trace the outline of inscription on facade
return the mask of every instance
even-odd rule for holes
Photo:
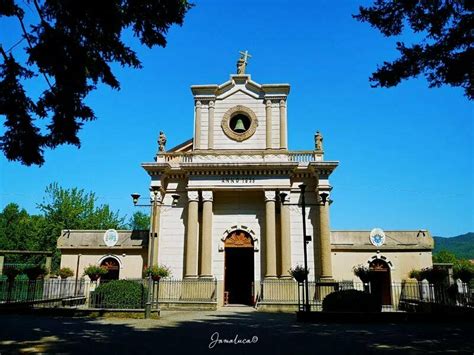
[[[225,176],[227,177],[221,177],[221,181],[222,183],[233,184],[242,184],[240,183],[248,184],[255,183],[255,178],[253,177],[249,177],[245,176],[241,177],[239,176],[229,177]]]

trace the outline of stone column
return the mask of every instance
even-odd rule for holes
[[[272,104],[271,100],[266,100],[265,104],[266,106],[266,149],[271,149],[272,147]]]
[[[208,149],[213,149],[214,147],[214,115],[215,105],[214,101],[209,101],[208,110]]]
[[[321,280],[325,279],[329,280],[332,279],[332,258],[330,236],[329,209],[329,197],[327,203],[323,206],[319,206],[319,221],[320,243],[321,265]],[[319,201],[319,195],[318,198]]]
[[[200,144],[201,140],[201,106],[202,106],[200,101],[196,101],[195,108],[195,130],[194,145],[194,149],[199,149],[201,148]]]
[[[197,236],[198,228],[198,204],[199,196],[197,191],[188,191],[188,202],[187,223],[187,227],[185,245],[186,252],[185,259],[185,267],[184,278],[193,278],[197,277],[197,266],[198,244]]]
[[[266,257],[265,264],[266,268],[265,273],[265,278],[276,278],[277,274],[276,269],[276,248],[275,205],[275,191],[265,191],[266,218],[265,239],[265,253]]]
[[[200,277],[207,278],[212,277],[212,226],[213,204],[213,191],[203,191],[202,194],[203,204],[202,227],[202,235],[201,258],[201,272]]]
[[[281,277],[285,278],[289,278],[291,277],[288,270],[291,268],[291,251],[290,228],[290,215],[289,206],[281,203],[280,208],[281,244]],[[282,191],[287,194],[289,200],[290,191]]]
[[[280,149],[287,149],[287,120],[286,101],[284,100],[280,100],[279,106],[280,112]]]

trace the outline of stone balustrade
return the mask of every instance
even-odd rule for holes
[[[323,153],[315,151],[284,151],[276,150],[256,151],[248,150],[244,151],[226,150],[220,150],[218,151],[181,152],[160,152],[156,157],[157,162],[183,163],[218,162],[232,162],[241,161],[252,162],[296,162],[303,163],[323,160]]]

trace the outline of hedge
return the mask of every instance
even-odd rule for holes
[[[98,308],[121,309],[136,309],[143,308],[146,300],[146,289],[142,283],[126,280],[114,280],[107,282],[101,283],[91,295],[91,303],[93,307]]]
[[[322,304],[323,311],[334,312],[380,312],[382,307],[380,298],[372,294],[356,290],[343,290],[341,291],[334,292],[325,297]]]

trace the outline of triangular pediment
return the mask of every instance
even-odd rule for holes
[[[168,150],[168,152],[191,152],[193,149],[193,138],[190,139]]]

